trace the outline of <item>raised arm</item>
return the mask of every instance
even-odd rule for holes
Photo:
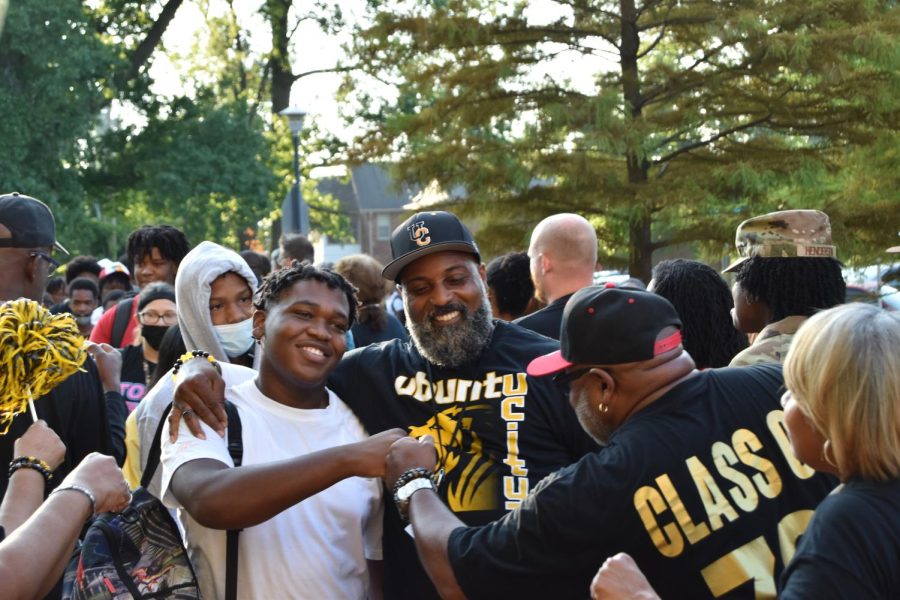
[[[170,486],[173,495],[196,521],[206,527],[218,529],[235,529],[253,526],[263,522],[303,500],[351,476],[380,477],[384,475],[385,456],[392,443],[406,434],[399,428],[380,433],[360,442],[332,448],[290,459],[263,464],[232,468],[214,459],[200,459],[186,462],[174,472]]]
[[[41,472],[33,468],[20,468],[11,473],[6,494],[0,507],[0,524],[8,536],[26,521],[38,508],[44,500],[45,480]],[[44,461],[53,472],[64,460],[66,448],[56,433],[42,419],[31,425],[25,433],[14,442],[14,458],[31,457]]]
[[[25,598],[44,597],[58,580],[71,556],[74,545],[86,519],[95,513],[124,509],[131,497],[119,469],[112,457],[94,453],[87,456],[27,521],[0,543],[0,581],[4,582],[0,589],[0,599]],[[10,499],[9,492],[5,500]]]
[[[426,488],[415,492],[409,499],[408,516],[413,528],[415,543],[419,557],[426,571],[443,599],[448,600],[460,599],[465,600],[465,596],[454,575],[447,551],[449,538],[452,531],[465,525],[444,504],[434,490]],[[428,436],[424,436],[417,441],[409,437],[398,440],[390,449],[387,459],[385,481],[389,490],[393,490],[396,482],[407,470],[417,468],[433,469],[437,461],[433,440]]]

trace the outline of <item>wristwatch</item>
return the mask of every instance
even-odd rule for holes
[[[430,477],[418,477],[401,486],[394,494],[394,500],[401,517],[404,521],[408,521],[408,510],[411,497],[417,491],[424,489],[436,490],[433,482]]]

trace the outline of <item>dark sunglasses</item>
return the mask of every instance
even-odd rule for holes
[[[593,367],[585,367],[583,368],[577,369],[570,371],[564,371],[554,375],[552,379],[555,384],[560,385],[567,385],[583,376],[586,373],[590,371]]]
[[[50,271],[54,271],[62,264],[47,253],[40,251],[33,251],[29,253],[29,257],[38,257],[46,261],[50,267]]]

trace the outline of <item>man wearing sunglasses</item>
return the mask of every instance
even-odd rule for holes
[[[66,456],[47,488],[48,492],[65,477],[88,454],[95,452],[113,455],[120,464],[124,459],[124,432],[125,402],[119,393],[118,362],[103,370],[116,373],[114,378],[102,381],[95,361],[88,357],[83,366],[83,371],[76,372],[43,397],[35,399],[35,407],[38,414],[60,437],[66,448]],[[69,254],[56,239],[55,221],[48,206],[36,199],[16,193],[0,195],[0,302],[25,298],[37,301],[41,299],[49,275],[60,265],[52,255],[53,250]],[[22,436],[31,424],[32,416],[25,412],[15,418],[8,433],[0,437],[0,465],[7,465],[13,458],[13,441]],[[117,360],[117,352],[110,348],[109,353],[95,347],[88,352],[99,361]],[[0,467],[0,499],[5,494],[8,481],[7,469]],[[118,434],[111,435],[111,427],[117,428]],[[112,439],[119,440],[114,446]]]

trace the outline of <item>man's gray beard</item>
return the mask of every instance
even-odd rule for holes
[[[484,287],[481,307],[471,312],[463,303],[459,303],[463,313],[461,321],[455,324],[446,326],[435,325],[430,314],[419,323],[410,318],[407,322],[412,340],[419,352],[431,363],[439,366],[454,368],[476,359],[489,342],[494,328],[490,304]],[[411,315],[408,304],[405,308],[407,315]]]

